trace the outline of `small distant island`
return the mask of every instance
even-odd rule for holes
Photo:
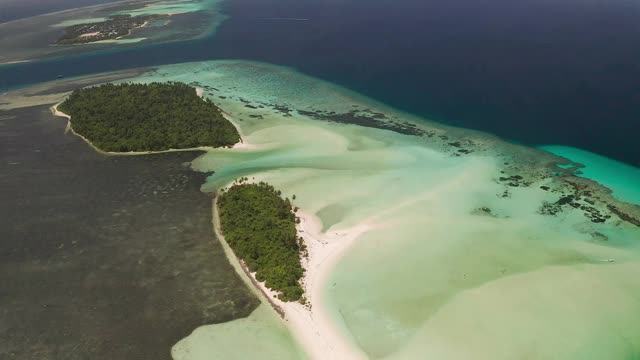
[[[165,83],[135,84],[131,83],[117,84],[109,84],[75,90],[57,109],[70,116],[73,131],[85,138],[100,150],[111,152],[142,152],[203,147],[229,147],[242,140],[235,126],[223,116],[221,110],[208,99],[204,99],[198,96],[194,87],[181,83],[171,82]]]
[[[238,258],[242,260],[250,272],[256,272],[255,278],[259,281],[265,281],[266,287],[279,293],[278,298],[284,301],[300,301],[303,305],[306,301],[303,295],[304,291],[299,281],[304,273],[300,258],[306,254],[306,247],[302,238],[297,235],[296,225],[299,221],[295,213],[297,209],[292,207],[290,200],[281,198],[281,192],[265,182],[249,183],[246,177],[235,181],[227,191],[222,190],[217,201],[220,225],[225,240]]]
[[[132,16],[130,15],[114,15],[101,22],[73,25],[66,28],[63,36],[54,43],[58,45],[64,45],[85,44],[105,40],[118,39],[125,36],[130,35],[132,30],[136,28],[141,27],[151,21],[157,20],[169,16],[164,14],[151,14],[147,15]]]

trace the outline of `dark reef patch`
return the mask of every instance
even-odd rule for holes
[[[595,202],[584,194],[591,194],[587,191],[583,191],[585,192],[563,195],[555,202],[543,202],[537,212],[543,215],[556,215],[562,212],[566,206],[582,211],[583,215],[592,222],[597,223],[602,223],[611,218],[611,215],[605,213],[593,205],[595,205]],[[550,188],[546,186],[547,190]]]
[[[512,187],[527,187],[532,184],[530,183],[532,182],[525,181],[523,177],[520,175],[513,175],[511,176],[503,176],[498,179],[500,182]]]
[[[4,119],[0,128],[0,282],[0,359],[105,359],[171,359],[170,348],[200,325],[227,321],[249,315],[258,306],[258,300],[245,285],[228,262],[220,244],[215,240],[212,227],[211,197],[199,190],[207,175],[194,172],[187,166],[199,153],[172,153],[142,156],[104,156],[95,152],[76,136],[64,133],[66,122],[51,115],[47,105],[0,112]]]
[[[615,214],[622,220],[633,224],[637,226],[640,226],[640,220],[622,211],[615,206],[608,203],[607,207],[611,212]]]
[[[415,124],[408,122],[399,121],[389,119],[384,113],[374,112],[368,109],[362,110],[354,110],[344,113],[338,113],[319,110],[302,110],[298,109],[297,112],[302,115],[318,120],[340,123],[353,124],[368,127],[393,131],[402,134],[419,136],[428,135],[428,132],[420,128]]]

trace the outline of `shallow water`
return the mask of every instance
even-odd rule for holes
[[[208,360],[215,359],[236,360],[255,359],[274,360],[305,359],[304,353],[293,340],[286,327],[269,306],[262,304],[256,309],[248,317],[220,324],[202,326],[194,331],[190,336],[182,340],[173,347],[172,356],[174,360]]]
[[[362,236],[338,264],[326,286],[325,299],[343,333],[372,357],[461,359],[496,359],[533,358],[547,359],[624,358],[635,356],[640,352],[639,324],[640,306],[638,227],[612,219],[602,224],[589,221],[580,211],[568,208],[553,216],[539,214],[540,205],[558,200],[559,193],[542,190],[540,186],[554,186],[558,180],[545,175],[529,185],[510,187],[498,180],[505,162],[516,162],[523,175],[549,172],[545,167],[535,168],[552,157],[542,151],[513,146],[484,134],[430,124],[432,130],[448,138],[409,136],[386,130],[310,119],[299,111],[334,111],[341,114],[355,108],[385,114],[387,120],[406,120],[429,124],[423,119],[417,119],[329,83],[301,75],[290,69],[242,61],[222,61],[163,66],[157,72],[143,76],[140,81],[182,81],[205,88],[205,93],[233,117],[250,147],[243,149],[218,149],[198,158],[193,164],[194,170],[215,171],[202,189],[209,192],[241,175],[268,181],[283,190],[284,196],[296,195],[295,205],[320,217],[327,232],[342,230],[364,223],[373,229]],[[456,139],[474,151],[462,156],[449,143]],[[263,329],[253,340],[261,344],[274,335]],[[223,328],[211,329],[213,335],[225,337]],[[211,354],[225,349],[210,347]]]
[[[575,163],[585,165],[578,169],[581,173],[579,176],[586,177],[603,184],[613,191],[613,195],[622,200],[634,203],[640,205],[640,168],[639,168],[583,150],[566,146],[541,146],[540,149],[551,152],[556,155],[564,157]]]
[[[51,26],[63,28],[75,25],[82,24],[97,23],[105,21],[107,18],[103,17],[100,17],[96,18],[90,18],[72,19],[66,20]]]
[[[146,6],[140,9],[124,10],[117,13],[118,14],[125,14],[133,16],[156,14],[177,14],[198,11],[206,9],[212,5],[213,1],[183,2],[167,1]]]

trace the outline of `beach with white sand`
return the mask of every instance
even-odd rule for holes
[[[325,283],[333,267],[340,257],[359,235],[367,231],[368,227],[363,225],[353,229],[348,229],[322,234],[322,224],[318,218],[299,210],[296,215],[300,218],[300,222],[297,226],[298,234],[303,237],[308,251],[308,256],[302,259],[305,275],[302,282],[305,293],[306,303],[283,301],[277,298],[277,293],[258,280],[235,255],[224,239],[224,235],[221,231],[217,214],[217,207],[214,203],[214,229],[217,237],[223,244],[227,256],[246,283],[254,289],[265,305],[273,307],[282,318],[290,330],[293,336],[306,352],[309,357],[313,359],[337,358],[342,359],[361,359],[366,358],[363,352],[346,339],[333,322],[322,297]]]

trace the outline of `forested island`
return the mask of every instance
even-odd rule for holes
[[[57,109],[70,116],[73,130],[84,137],[101,150],[115,152],[142,151],[159,151],[173,149],[193,148],[202,146],[219,147],[231,146],[240,141],[240,136],[234,125],[222,116],[221,110],[208,99],[200,98],[193,87],[182,83],[172,82],[166,83],[135,84],[131,83],[117,84],[107,84],[95,87],[76,89]]]
[[[279,293],[278,297],[284,301],[304,301],[302,288],[300,282],[304,272],[301,263],[301,256],[307,252],[302,238],[297,236],[296,223],[299,221],[295,214],[296,209],[292,207],[290,200],[281,198],[281,192],[265,182],[247,183],[248,178],[240,178],[227,191],[222,190],[217,201],[221,229],[227,242],[237,257],[241,259],[251,272],[256,272],[256,280],[265,282],[267,287]]]
[[[67,27],[63,36],[54,43],[60,45],[65,45],[89,43],[104,40],[117,39],[130,34],[132,29],[143,26],[148,22],[169,16],[160,14],[144,15],[135,16],[127,15],[115,15],[108,18],[104,21],[95,23],[80,24]]]

